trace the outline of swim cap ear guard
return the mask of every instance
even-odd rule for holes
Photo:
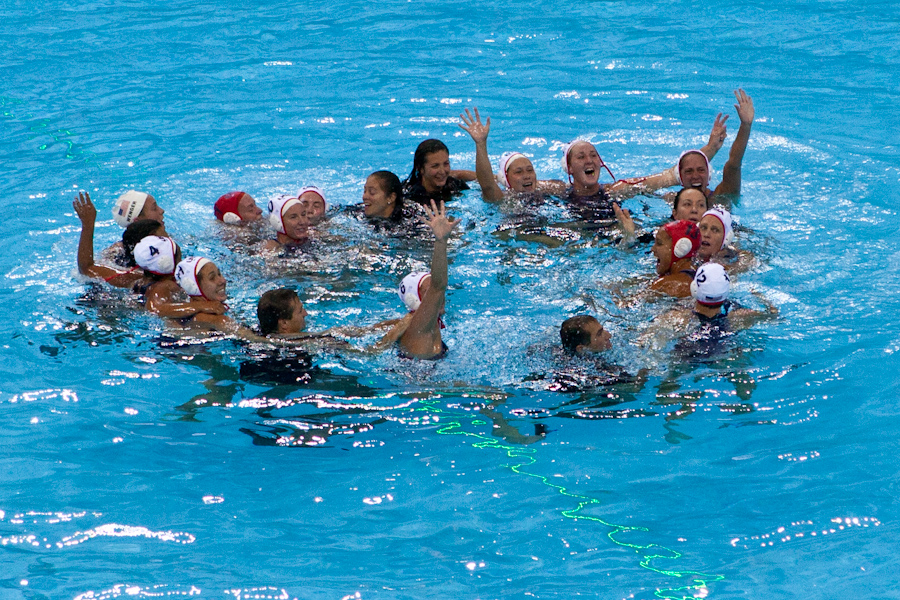
[[[689,154],[697,154],[704,158],[707,171],[707,181],[710,171],[710,165],[708,157],[700,150],[686,150],[680,155],[676,164],[675,174],[678,184],[684,187],[680,172],[682,159]]]
[[[690,286],[692,297],[700,304],[706,306],[716,306],[721,304],[728,298],[730,289],[730,280],[723,266],[716,263],[706,263],[698,269]]]
[[[136,219],[140,214],[149,195],[143,192],[131,190],[120,195],[115,204],[112,211],[115,222],[122,227],[126,227]]]
[[[734,234],[732,222],[732,218],[730,212],[721,207],[715,207],[705,212],[701,217],[701,222],[703,217],[712,216],[718,219],[722,225],[724,233],[722,245],[720,249],[732,243],[734,239]]]
[[[664,229],[670,236],[672,240],[672,262],[674,263],[676,260],[689,257],[696,253],[700,246],[701,238],[699,229],[695,223],[685,220],[665,224]]]
[[[234,191],[221,196],[216,202],[214,206],[214,213],[216,218],[227,224],[235,225],[243,221],[239,215],[238,204],[245,193],[242,191]]]
[[[430,272],[415,272],[406,276],[401,282],[398,289],[398,295],[404,303],[409,311],[413,312],[419,308],[422,299],[419,294],[419,287],[422,281],[426,277],[430,277]]]
[[[201,289],[198,281],[200,270],[212,261],[201,257],[192,257],[179,262],[175,270],[175,278],[180,287],[190,296],[206,298]]]

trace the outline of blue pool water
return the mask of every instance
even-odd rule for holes
[[[2,3],[0,108],[4,234],[1,243],[3,358],[0,380],[0,598],[11,598],[640,598],[890,598],[897,590],[898,484],[896,390],[900,328],[898,225],[898,7],[886,2],[716,3],[459,3],[390,1],[326,5],[285,3]],[[429,136],[446,140],[456,167],[473,168],[474,145],[455,123],[468,105],[492,117],[490,151],[526,151],[544,177],[560,177],[560,144],[578,136],[591,138],[618,177],[666,169],[682,149],[702,144],[717,111],[730,113],[731,137],[713,167],[719,172],[737,125],[731,90],[745,87],[757,106],[736,216],[761,264],[738,280],[735,296],[751,305],[757,289],[779,305],[781,317],[738,336],[739,347],[715,363],[684,368],[633,343],[661,307],[619,308],[610,291],[653,268],[648,254],[620,251],[586,237],[551,246],[505,235],[510,208],[486,206],[474,190],[451,207],[464,221],[451,249],[446,361],[415,365],[395,357],[317,356],[318,374],[303,388],[274,388],[241,381],[236,372],[247,351],[231,341],[184,346],[165,344],[158,320],[120,308],[122,296],[94,290],[74,273],[78,225],[70,203],[77,189],[90,190],[99,208],[98,249],[121,235],[107,215],[114,198],[129,187],[151,191],[165,209],[168,227],[184,246],[214,258],[229,278],[234,316],[251,323],[259,293],[280,284],[297,286],[310,312],[310,329],[374,321],[401,313],[393,287],[405,272],[426,262],[431,244],[388,242],[345,214],[336,214],[314,259],[280,265],[230,253],[211,217],[211,201],[224,191],[243,188],[261,200],[312,182],[326,189],[335,206],[357,204],[366,174],[382,167],[406,175],[416,143]],[[538,378],[554,368],[556,331],[563,318],[586,310],[604,315],[614,336],[617,363],[650,371],[644,387],[558,393]],[[626,203],[650,228],[667,214],[659,198],[637,198]]]

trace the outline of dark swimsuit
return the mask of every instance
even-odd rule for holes
[[[695,313],[700,323],[699,327],[693,332],[680,339],[675,345],[674,352],[681,360],[690,361],[715,359],[727,350],[724,341],[733,334],[730,328],[728,318],[728,312],[731,305],[727,300],[723,305],[722,311],[713,317],[709,317],[699,313]]]
[[[419,183],[406,184],[404,187],[404,198],[429,207],[432,200],[437,203],[450,201],[453,198],[461,195],[462,191],[470,189],[466,182],[453,177],[448,177],[447,181],[441,189],[435,192],[429,192]]]

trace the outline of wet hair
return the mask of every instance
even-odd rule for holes
[[[279,288],[264,293],[260,298],[257,309],[257,313],[261,334],[267,335],[278,332],[278,321],[291,319],[294,312],[294,302],[301,302],[295,290],[284,288]]]
[[[447,146],[442,141],[435,139],[427,139],[419,144],[415,152],[413,168],[409,176],[404,183],[407,186],[421,183],[421,171],[429,154],[431,154],[443,151],[449,153]]]
[[[562,324],[560,330],[560,336],[563,348],[567,352],[573,354],[577,352],[578,346],[585,346],[590,345],[591,339],[590,333],[586,331],[585,327],[591,323],[598,322],[595,317],[587,315],[579,315],[565,320]]]
[[[139,219],[128,225],[122,235],[122,243],[124,251],[124,255],[121,262],[125,267],[135,267],[137,266],[133,253],[136,246],[143,239],[148,236],[152,235],[163,226],[160,222],[150,219]]]
[[[685,191],[692,190],[698,191],[703,195],[703,191],[698,188],[690,187],[684,187],[676,193],[674,200],[672,212],[673,216],[677,212],[680,202],[682,195]],[[710,199],[706,198],[707,208],[709,208],[709,200]]]
[[[397,175],[390,171],[385,170],[381,170],[372,173],[370,176],[375,177],[386,196],[394,194],[396,198],[394,208],[389,218],[394,221],[398,221],[402,219],[403,203],[403,186]]]

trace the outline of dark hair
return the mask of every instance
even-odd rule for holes
[[[415,152],[413,169],[404,184],[408,186],[421,183],[421,172],[427,158],[427,155],[442,151],[449,153],[447,146],[441,141],[436,139],[427,139],[419,144]]]
[[[161,223],[155,220],[149,219],[139,219],[128,225],[122,235],[122,243],[124,251],[124,266],[131,267],[137,266],[133,253],[136,246],[144,238],[154,234],[154,232],[163,227]]]
[[[586,346],[590,344],[591,340],[591,336],[584,328],[591,323],[598,322],[595,317],[587,315],[579,315],[565,320],[562,324],[560,330],[560,336],[563,348],[567,352],[573,354],[577,352],[578,346]]]
[[[707,209],[709,206],[709,200],[703,193],[703,191],[698,188],[690,187],[684,187],[676,193],[674,200],[672,213],[673,217],[678,208],[683,192],[690,190],[695,190],[699,192],[704,195],[707,205]]]
[[[370,177],[375,177],[386,196],[395,195],[395,205],[389,219],[396,221],[401,220],[403,207],[403,187],[397,175],[390,171],[384,170],[379,170],[371,174]]]
[[[279,288],[265,293],[261,296],[258,304],[257,313],[261,334],[268,335],[277,332],[279,320],[288,320],[292,318],[294,309],[294,301],[300,302],[299,296],[293,289]]]

